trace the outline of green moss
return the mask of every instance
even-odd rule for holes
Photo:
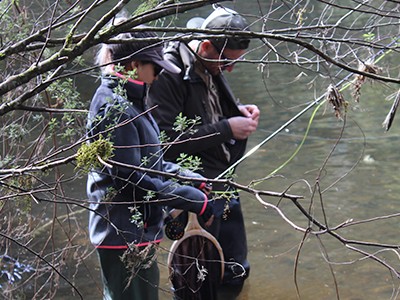
[[[77,163],[77,167],[87,172],[94,168],[100,168],[104,165],[100,162],[99,157],[105,161],[113,156],[113,146],[112,142],[104,138],[100,135],[99,139],[89,144],[82,144],[77,153],[77,158],[76,156]]]

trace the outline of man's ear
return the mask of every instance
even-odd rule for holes
[[[213,47],[212,43],[210,42],[212,41],[207,40],[203,40],[200,45],[201,51],[208,53],[209,52],[211,47]]]

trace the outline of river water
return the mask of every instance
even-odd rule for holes
[[[332,228],[350,219],[357,221],[399,213],[400,207],[398,202],[400,155],[398,149],[398,139],[400,135],[400,122],[397,118],[389,132],[385,132],[381,125],[392,104],[384,97],[394,92],[393,87],[377,83],[367,83],[363,88],[360,102],[356,103],[351,99],[350,90],[343,92],[349,104],[345,120],[337,120],[329,107],[322,106],[316,113],[304,144],[302,140],[316,105],[295,120],[241,164],[237,170],[237,181],[248,185],[252,180],[270,177],[254,186],[258,189],[279,192],[287,190],[291,193],[304,196],[300,203],[319,221],[328,225]],[[303,232],[296,230],[282,218],[275,209],[264,207],[253,195],[242,192],[241,196],[248,237],[249,258],[252,269],[240,299],[265,299],[284,300],[297,299],[296,282],[301,299],[337,299],[336,286],[341,299],[396,299],[399,286],[399,280],[383,265],[350,249],[337,239],[326,233],[305,236]],[[244,103],[253,103],[259,105],[261,116],[258,131],[249,139],[248,150],[258,144],[292,118],[308,104],[324,93],[328,84],[318,80],[318,84],[306,84],[312,80],[305,72],[298,82],[293,80],[302,71],[288,66],[270,64],[263,74],[255,64],[237,64],[234,71],[227,76],[237,97]],[[388,244],[399,244],[398,234],[400,225],[396,217],[379,220],[343,228],[337,231],[344,239]],[[101,299],[101,286],[96,256],[93,252],[88,254],[74,281],[85,299]],[[275,205],[295,224],[303,228],[308,227],[308,220],[290,200],[263,196],[263,200]],[[159,261],[161,273],[160,299],[171,299],[166,262],[171,241],[166,240],[162,245]],[[376,247],[356,246],[362,250],[374,254],[395,268],[399,266],[399,257],[397,252]],[[256,1],[235,4],[236,10],[255,13],[258,9]],[[399,56],[391,55],[383,59],[382,66],[399,66]],[[56,299],[72,299],[70,286],[62,289]],[[73,186],[75,196],[84,195],[84,184]],[[79,222],[86,226],[88,216],[84,213],[79,215]],[[207,15],[207,8],[196,11],[199,15]],[[298,149],[297,153],[285,167],[281,167]],[[312,196],[317,182],[320,190]],[[258,51],[246,58],[256,58]],[[84,237],[80,242],[88,245]]]

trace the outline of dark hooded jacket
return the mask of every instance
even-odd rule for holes
[[[212,78],[217,87],[222,114],[220,120],[212,121],[209,100],[209,90],[205,82],[195,70],[195,58],[188,47],[182,42],[172,42],[167,47],[165,57],[181,69],[181,74],[161,73],[157,81],[153,83],[149,93],[149,106],[159,105],[151,111],[159,125],[160,130],[164,130],[171,140],[178,139],[181,143],[174,143],[165,153],[165,157],[169,160],[174,161],[183,153],[196,155],[201,159],[202,175],[208,178],[216,178],[244,155],[247,140],[235,140],[227,118],[238,116],[243,116],[238,107],[239,104],[222,73]],[[230,262],[225,265],[223,284],[231,284],[233,288],[240,286],[249,274],[250,268],[247,258],[247,246],[243,216],[241,210],[239,195],[235,193],[230,193],[229,201],[224,198],[217,201],[212,201],[213,210],[215,218],[211,228],[207,228],[217,239],[223,250],[225,261]],[[196,131],[182,134],[174,130],[174,120],[179,113],[184,118],[192,119],[201,118],[199,122],[192,128]],[[213,183],[213,191],[224,191],[228,189],[234,190],[226,185]],[[245,276],[239,275],[245,270]],[[214,199],[219,199],[218,194]],[[230,155],[226,155],[227,149]],[[235,266],[241,266],[238,270]]]
[[[153,84],[149,94],[149,106],[158,105],[152,112],[161,130],[165,131],[172,141],[177,139],[183,142],[172,145],[165,153],[165,158],[174,162],[182,153],[193,154],[201,158],[203,171],[198,172],[208,178],[215,178],[243,156],[246,146],[246,140],[235,140],[227,119],[234,116],[243,116],[238,107],[238,103],[233,94],[231,89],[222,73],[213,77],[218,87],[223,116],[217,123],[212,123],[210,119],[211,114],[205,101],[208,99],[207,88],[203,80],[194,70],[194,58],[188,47],[183,42],[172,42],[167,47],[165,57],[181,69],[182,74],[161,73],[158,80]],[[173,120],[181,113],[190,120],[200,117],[200,121],[194,127],[195,132],[181,134],[174,130]],[[225,154],[221,144],[225,144],[230,153],[230,160]],[[217,145],[210,149],[210,144]]]
[[[163,214],[162,210],[164,205],[191,211],[199,214],[203,213],[207,205],[207,197],[203,192],[191,186],[180,185],[175,181],[143,171],[116,165],[90,171],[88,176],[87,189],[91,209],[89,222],[90,236],[91,241],[97,248],[118,249],[126,249],[129,242],[140,246],[153,242],[159,242],[162,237]],[[121,92],[115,93],[120,81],[115,77],[103,78],[92,100],[88,121],[88,135],[91,141],[98,139],[100,134],[105,138],[109,138],[114,147],[113,160],[120,163],[167,172],[179,173],[178,165],[164,161],[161,152],[158,127],[150,114],[145,112],[146,108],[144,101],[147,86],[141,82],[131,80],[124,84],[122,90],[126,91],[126,95],[121,97]],[[190,173],[192,177],[197,175]]]

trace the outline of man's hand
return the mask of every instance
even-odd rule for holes
[[[246,117],[248,117],[258,122],[260,114],[260,111],[256,105],[239,105],[238,107],[241,113]]]
[[[252,118],[248,117],[232,117],[228,119],[228,121],[230,126],[233,134],[233,137],[238,140],[242,140],[248,138],[257,128],[258,124],[258,120],[253,120]]]
[[[239,105],[238,107],[243,116],[233,117],[229,118],[228,121],[232,131],[234,139],[241,140],[248,138],[257,128],[260,112],[256,105]]]

